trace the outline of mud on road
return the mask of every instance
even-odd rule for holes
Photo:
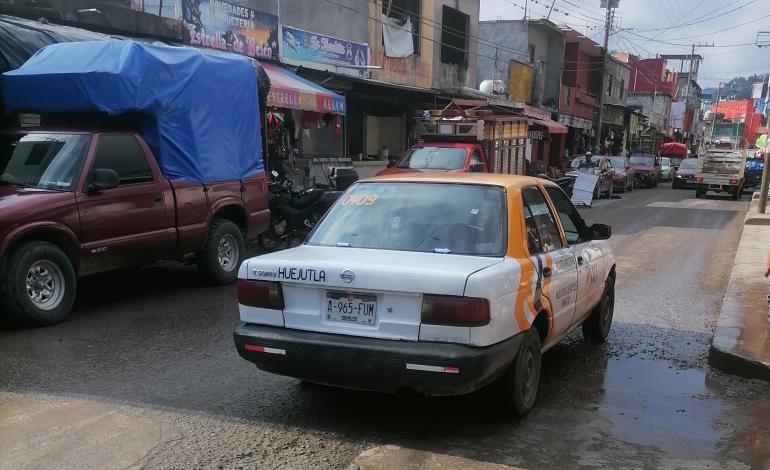
[[[706,359],[713,326],[735,252],[747,203],[716,199],[694,200],[694,192],[661,188],[624,194],[623,199],[600,201],[582,212],[589,221],[611,223],[618,269],[615,322],[608,344],[591,347],[576,333],[545,355],[540,397],[533,412],[522,420],[500,420],[481,394],[456,398],[428,399],[410,395],[383,395],[311,386],[259,371],[237,356],[231,337],[238,318],[233,288],[205,286],[194,269],[167,264],[83,281],[74,316],[65,324],[34,330],[1,330],[0,339],[0,468],[345,468],[363,448],[391,444],[526,468],[770,468],[770,384],[728,376],[708,367]]]

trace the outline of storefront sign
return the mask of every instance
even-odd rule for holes
[[[183,41],[192,46],[209,48],[231,52],[263,60],[278,60],[278,17],[222,0],[186,0],[182,2]]]
[[[369,45],[351,42],[282,25],[281,30],[281,57],[285,60],[305,61],[342,66],[355,66],[364,67],[369,65]]]
[[[559,118],[559,122],[564,125],[570,127],[588,130],[593,127],[593,123],[586,119],[571,115],[564,114],[560,114]]]
[[[531,140],[544,140],[545,134],[545,132],[537,130],[531,130],[531,128],[528,132],[528,138]]]
[[[346,114],[344,97],[310,93],[303,93],[298,90],[283,89],[272,87],[268,95],[267,103],[270,106],[282,107],[294,109],[301,109],[320,112],[327,112],[337,114]]]

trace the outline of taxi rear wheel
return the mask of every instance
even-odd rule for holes
[[[524,333],[518,353],[504,374],[495,385],[496,401],[507,415],[523,416],[530,412],[534,405],[539,385],[541,366],[541,345],[540,336],[537,330],[533,328]]]
[[[582,324],[582,330],[584,338],[588,341],[596,343],[605,341],[609,335],[614,313],[614,278],[610,276],[607,280],[605,288],[601,300],[592,313]]]

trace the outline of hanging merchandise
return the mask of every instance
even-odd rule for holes
[[[268,123],[270,124],[281,125],[285,123],[285,118],[284,113],[277,112],[273,111],[269,111],[266,118]]]

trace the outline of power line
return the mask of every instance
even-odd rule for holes
[[[492,60],[499,60],[499,58],[494,57],[482,54],[478,52],[473,52],[468,49],[463,48],[451,45],[435,39],[420,35],[416,35],[422,39],[427,40],[433,43],[450,48],[457,51],[460,51],[469,55],[486,58]],[[346,9],[377,23],[382,24],[382,21],[378,18],[369,15],[368,12],[363,12],[353,7],[336,2],[333,0],[325,0],[326,2],[338,7]],[[599,70],[596,68],[589,68],[585,69],[581,69],[573,70],[578,72]],[[543,66],[544,69],[563,70],[562,68],[556,67],[551,67]]]
[[[758,0],[751,0],[745,4],[723,13],[704,19],[706,16],[714,14],[727,7],[736,3],[742,0],[733,0],[733,1],[708,13],[697,18],[692,22],[663,28],[641,29],[639,31],[645,32],[666,31],[681,27],[690,26],[723,17],[728,14],[741,9],[756,2]]]
[[[673,43],[665,41],[647,37],[633,32],[634,31],[624,30],[619,32],[621,32],[633,35],[651,42],[655,42],[667,45],[673,46],[684,47],[688,47],[692,44]],[[721,45],[715,45],[711,47],[721,48],[738,47],[749,45],[753,45],[756,43],[752,42],[752,43],[727,44]]]
[[[692,36],[677,38],[666,38],[670,41],[679,40],[686,40],[691,39],[696,36],[700,36],[711,35],[720,33],[732,30],[743,26],[770,18],[770,13],[768,15],[748,21],[719,30],[706,33],[700,33],[696,35]]]

